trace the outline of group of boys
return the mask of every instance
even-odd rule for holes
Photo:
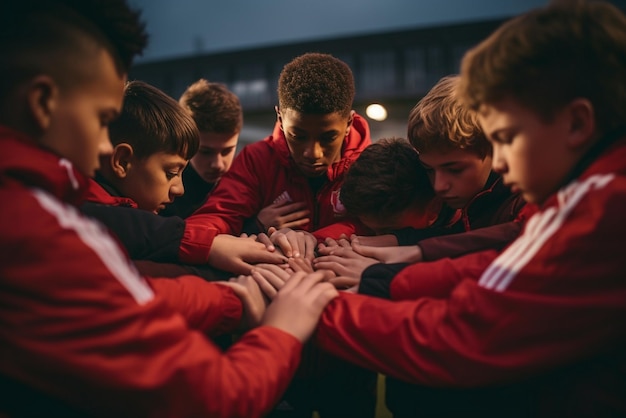
[[[387,375],[387,404],[395,416],[455,416],[464,411],[487,416],[626,416],[626,364],[626,265],[619,253],[620,217],[626,206],[626,17],[613,6],[600,1],[550,5],[510,20],[464,56],[460,76],[444,77],[410,113],[407,142],[395,139],[371,143],[367,122],[352,110],[356,85],[348,65],[328,54],[303,54],[285,66],[279,78],[276,128],[267,139],[247,146],[233,159],[242,121],[240,103],[222,87],[200,80],[177,102],[145,82],[125,80],[133,58],[146,46],[146,33],[137,13],[123,1],[27,0],[0,9],[0,141],[6,150],[0,157],[0,194],[7,203],[0,210],[0,394],[0,416],[263,416],[296,392],[287,389],[298,369],[305,342],[313,336],[304,354],[320,351],[347,364]],[[361,414],[354,391],[332,387],[347,405],[323,409],[322,416]],[[228,124],[209,123],[204,101],[227,112]],[[223,352],[211,339],[230,333],[243,333]],[[200,191],[181,201],[187,180]]]

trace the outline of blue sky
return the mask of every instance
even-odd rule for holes
[[[193,55],[199,53],[219,52],[326,38],[372,33],[491,18],[513,16],[533,8],[547,4],[546,0],[340,0],[129,0],[135,7],[141,9],[150,35],[150,43],[140,62]]]

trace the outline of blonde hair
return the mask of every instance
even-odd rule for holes
[[[443,77],[411,111],[409,115],[408,128],[408,139],[418,152],[439,151],[444,152],[455,149],[462,149],[477,153],[482,159],[491,153],[491,147],[477,121],[477,114],[463,103],[456,94],[460,79],[458,75]]]

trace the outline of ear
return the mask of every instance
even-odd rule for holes
[[[39,75],[31,80],[27,87],[27,102],[30,113],[38,129],[43,132],[47,130],[51,124],[54,112],[58,103],[60,91],[55,81],[49,75]]]
[[[114,147],[109,162],[110,160],[111,169],[113,173],[117,178],[122,179],[126,177],[132,166],[132,161],[134,153],[132,146],[126,143],[120,143]]]
[[[277,117],[277,121],[280,125],[281,130],[283,129],[282,122],[282,118],[280,110],[281,109],[277,106],[275,106],[275,110]]]
[[[346,136],[349,135],[350,129],[352,125],[355,113],[357,113],[353,110],[351,110],[349,116],[347,123],[346,134]]]
[[[569,129],[567,143],[571,148],[578,148],[590,145],[594,138],[596,130],[595,115],[594,109],[592,104],[588,99],[578,98],[569,103],[567,110],[569,119]]]

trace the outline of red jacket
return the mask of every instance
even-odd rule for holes
[[[348,168],[364,148],[371,143],[369,127],[362,117],[355,114],[350,132],[343,144],[340,161],[329,167],[327,175],[329,181],[314,195],[305,176],[299,170],[292,159],[283,133],[278,122],[272,135],[261,141],[248,145],[238,154],[229,171],[223,176],[205,204],[187,219],[186,230],[190,236],[195,235],[207,230],[216,230],[220,233],[239,234],[246,219],[255,217],[263,208],[273,203],[276,198],[286,191],[294,202],[306,202],[312,221],[301,229],[312,231],[345,218],[345,210],[338,200],[340,187]],[[187,241],[182,242],[180,259],[185,262],[202,264],[207,261],[210,244],[199,240],[195,242]]]
[[[0,126],[0,198],[3,203],[0,211],[0,416],[64,416],[63,406],[89,416],[173,416],[259,416],[269,411],[286,387],[300,359],[301,344],[290,335],[272,327],[260,327],[246,334],[224,354],[200,333],[189,328],[188,321],[200,328],[207,326],[211,316],[240,316],[241,308],[231,289],[204,282],[201,288],[193,287],[200,279],[191,276],[178,281],[154,279],[151,285],[138,275],[124,253],[101,225],[85,218],[71,204],[79,204],[87,181],[69,162],[43,150],[27,138]],[[39,404],[55,407],[38,410]]]
[[[626,413],[626,280],[626,257],[622,254],[626,225],[622,218],[626,212],[626,139],[615,144],[598,158],[579,176],[552,196],[528,222],[522,235],[485,268],[478,258],[473,258],[472,268],[464,273],[454,272],[455,280],[447,288],[423,289],[424,297],[398,302],[348,294],[333,301],[325,311],[317,331],[317,340],[323,348],[338,356],[411,383],[435,386],[471,387],[513,383],[534,378],[539,412],[564,411],[568,404],[574,404],[578,415],[594,416],[589,409],[607,407]],[[420,274],[428,279],[429,265],[441,275],[442,262],[422,264]],[[555,381],[562,396],[550,397],[556,388]],[[484,253],[487,261],[494,254]]]

